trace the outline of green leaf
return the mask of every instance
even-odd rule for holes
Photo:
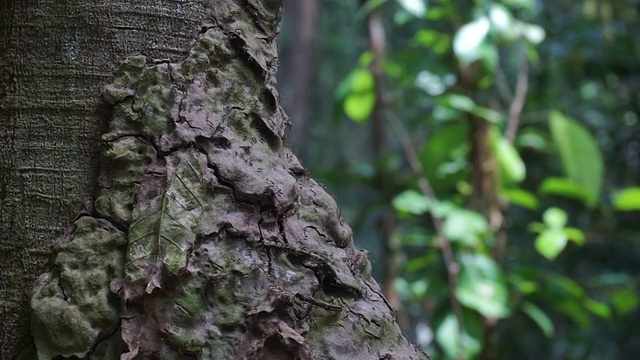
[[[542,133],[540,130],[531,127],[527,127],[519,131],[515,143],[520,148],[529,148],[534,150],[538,152],[542,152],[547,153],[550,148],[550,142],[547,135]]]
[[[482,238],[488,233],[489,228],[485,218],[481,215],[475,212],[463,209],[459,209],[448,214],[445,219],[443,226],[443,232],[445,237],[454,242],[460,242],[468,246],[477,247],[482,244]]]
[[[555,331],[553,323],[546,313],[539,308],[535,305],[529,302],[523,302],[522,306],[522,310],[539,326],[545,335],[545,336],[549,337],[553,336]]]
[[[430,201],[425,197],[421,194],[416,191],[412,190],[407,190],[397,196],[393,199],[392,203],[395,209],[400,212],[409,214],[420,215],[425,213],[429,210],[430,206]]]
[[[489,18],[491,21],[491,27],[501,34],[504,33],[509,32],[513,19],[512,15],[507,8],[500,4],[492,4],[489,13]]]
[[[557,208],[553,207],[546,210],[543,214],[543,221],[549,228],[554,230],[563,229],[567,222],[568,218],[566,213],[564,210]]]
[[[583,305],[582,302],[574,299],[568,300],[559,300],[553,304],[554,308],[558,311],[566,315],[572,320],[579,326],[583,328],[588,328],[592,321],[590,316]]]
[[[433,204],[431,211],[433,215],[439,218],[443,218],[456,211],[458,211],[459,208],[453,202],[449,201],[438,201]]]
[[[617,291],[612,294],[611,301],[613,306],[616,310],[619,315],[623,316],[627,315],[636,309],[638,306],[639,301],[636,293],[633,289],[629,288],[625,288]]]
[[[518,290],[524,294],[530,294],[538,291],[539,285],[535,282],[524,278],[520,275],[512,272],[513,273],[508,273],[508,281],[515,286]]]
[[[444,54],[450,49],[451,45],[451,39],[449,35],[443,33],[428,29],[422,29],[418,30],[414,36],[413,40],[416,44],[421,46],[426,47],[438,54]]]
[[[439,128],[426,142],[419,155],[421,161],[424,167],[426,175],[437,194],[442,191],[454,188],[456,183],[465,178],[465,171],[468,171],[468,165],[467,154],[469,146],[468,137],[468,124],[465,122],[455,122]],[[462,164],[458,166],[448,166],[451,164]]]
[[[640,210],[640,187],[630,187],[632,188],[627,188],[617,193],[614,197],[613,205],[615,210],[622,211],[636,211]]]
[[[449,313],[438,327],[436,331],[436,340],[450,359],[455,359],[459,358],[470,359],[474,358],[479,353],[482,348],[482,336],[480,327],[477,322],[471,323],[474,319],[470,319],[470,316],[464,316],[464,324],[461,332],[460,327],[454,314]],[[459,338],[462,332],[462,339]],[[464,353],[460,354],[463,348]]]
[[[545,31],[542,27],[538,25],[530,24],[523,23],[522,28],[522,32],[526,40],[532,44],[537,45],[541,43],[545,39],[546,35]]]
[[[193,244],[196,236],[193,230],[204,209],[201,203],[205,190],[202,171],[206,159],[197,160],[202,156],[189,153],[180,152],[171,156],[178,159],[166,163],[178,163],[175,169],[167,169],[167,180],[161,191],[156,193],[153,185],[161,186],[161,184],[146,184],[142,191],[148,191],[150,194],[139,194],[139,201],[132,212],[132,222],[129,228],[128,241],[127,263],[124,268],[128,279],[133,282],[145,278],[148,293],[161,286],[159,277],[163,268],[174,274],[187,265],[187,252]]]
[[[461,270],[456,295],[461,303],[466,306],[476,310],[485,317],[490,318],[504,318],[509,314],[508,301],[508,292],[505,278],[502,272],[495,262],[488,256],[478,253],[465,253],[460,258]]]
[[[563,178],[559,178],[551,177],[545,179],[541,185],[539,189],[541,193],[561,196],[576,199],[581,201],[586,202],[589,195],[585,188],[582,186],[569,179]]]
[[[422,0],[397,0],[404,9],[408,12],[417,17],[421,17],[425,15],[427,8],[425,2]]]
[[[611,316],[611,310],[607,304],[590,299],[586,299],[584,304],[585,308],[594,314],[604,319],[609,319]]]
[[[558,297],[563,298],[576,298],[580,299],[586,296],[586,293],[583,287],[573,280],[565,276],[560,275],[556,274],[551,274],[546,278],[550,286],[552,286],[553,290],[558,293]]]
[[[560,253],[566,246],[568,239],[563,230],[553,230],[549,229],[544,231],[538,235],[535,241],[535,246],[539,253],[548,259],[553,259],[557,257]]]
[[[481,17],[473,21],[462,26],[454,36],[453,45],[454,52],[463,66],[481,58],[481,47],[490,29],[490,20],[486,17]]]
[[[428,287],[429,289],[429,284],[428,280],[424,279],[420,279],[411,283],[410,284],[409,288],[413,299],[424,299],[427,293]]]
[[[376,97],[374,89],[375,81],[373,76],[369,70],[365,69],[359,69],[354,71],[351,77],[350,89],[346,96],[343,104],[343,108],[346,114],[353,120],[357,122],[363,122],[370,116],[375,106],[376,101]]]
[[[536,1],[534,0],[502,0],[502,2],[509,6],[520,7],[527,9],[533,10],[534,9],[536,5]]]
[[[476,106],[471,113],[478,117],[488,121],[494,124],[499,124],[504,122],[504,116],[500,113],[492,109],[480,106]],[[491,59],[487,59],[486,58],[487,62],[491,62]],[[497,58],[495,61],[497,62]]]
[[[583,232],[579,229],[571,227],[565,227],[563,230],[568,239],[574,242],[579,245],[583,245],[585,242],[585,236]]]
[[[547,227],[545,224],[538,222],[530,222],[527,227],[529,231],[536,233],[541,233],[547,229]]]
[[[572,319],[577,324],[581,327],[588,327],[591,322],[591,318],[584,305],[584,300],[586,297],[586,293],[583,287],[570,278],[554,273],[547,273],[545,285],[548,287],[540,292],[547,300],[553,308],[566,315]]]
[[[557,111],[552,111],[549,118],[552,136],[561,158],[565,172],[569,179],[578,184],[586,191],[586,203],[589,207],[593,207],[597,202],[599,197],[604,171],[604,167],[601,153],[596,141],[586,129],[580,124]]]
[[[507,199],[510,203],[532,210],[537,210],[539,207],[539,202],[535,195],[525,190],[519,189],[501,189],[501,195]]]
[[[526,169],[523,161],[514,146],[501,135],[494,125],[491,134],[493,149],[499,164],[503,182],[506,185],[517,183],[523,181],[526,175]]]
[[[439,98],[438,104],[442,106],[447,106],[453,109],[471,113],[492,123],[501,123],[504,119],[503,115],[491,109],[479,106],[469,97],[465,95],[455,94],[450,94]]]
[[[447,105],[454,109],[460,110],[468,112],[472,112],[476,106],[475,102],[469,97],[464,95],[454,94],[450,94],[441,98],[439,103]]]

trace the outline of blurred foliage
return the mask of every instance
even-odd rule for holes
[[[298,150],[311,172],[333,191],[357,234],[358,244],[371,250],[375,277],[385,281],[391,257],[400,258],[400,272],[394,276],[393,289],[408,320],[405,330],[436,359],[632,359],[640,352],[639,311],[640,217],[640,71],[639,2],[631,0],[474,0],[369,0],[360,8],[356,2],[325,0],[317,38],[318,65],[306,148]],[[410,145],[396,139],[390,125],[385,128],[389,140],[381,156],[373,156],[370,118],[381,110],[367,42],[367,15],[376,11],[382,15],[387,36],[384,82],[390,100],[384,103],[410,137]],[[494,210],[472,204],[478,194],[472,157],[479,141],[486,141],[495,176],[483,178],[499,200],[497,223]],[[407,146],[418,158],[423,172],[412,171],[406,156]],[[379,218],[394,213],[392,233],[381,231]],[[487,123],[489,136],[479,140],[472,121]],[[422,178],[430,184],[434,194],[427,194],[419,185]],[[443,247],[453,250],[453,263],[447,262]],[[286,20],[282,41],[286,44]],[[513,106],[520,99],[524,107]],[[525,86],[524,96],[517,88]]]

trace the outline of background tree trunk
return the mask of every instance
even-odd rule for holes
[[[268,0],[154,1],[91,3],[77,0],[36,2],[12,1],[0,3],[0,37],[5,51],[0,54],[0,260],[4,267],[0,279],[1,358],[46,358],[78,356],[99,359],[193,358],[216,359],[423,359],[427,357],[402,337],[389,307],[371,276],[367,255],[354,248],[350,229],[341,218],[335,201],[311,178],[281,141],[287,121],[275,91],[276,39],[281,1]]]

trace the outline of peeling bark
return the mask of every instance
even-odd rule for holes
[[[280,0],[212,0],[205,3],[203,20],[183,59],[160,59],[136,54],[125,59],[101,95],[111,105],[109,126],[101,137],[99,171],[94,199],[78,217],[70,231],[57,240],[52,268],[38,278],[31,301],[33,334],[38,360],[60,356],[99,359],[424,359],[428,357],[406,341],[400,332],[393,313],[370,274],[370,266],[365,253],[354,248],[351,230],[341,217],[335,201],[306,172],[282,140],[288,120],[281,107],[275,85],[277,27],[280,15]]]

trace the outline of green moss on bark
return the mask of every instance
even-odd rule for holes
[[[72,356],[83,357],[92,347],[98,338],[107,334],[114,329],[118,322],[120,311],[120,301],[110,290],[110,283],[113,278],[121,276],[124,263],[123,251],[126,244],[126,237],[123,233],[106,221],[89,217],[82,217],[76,221],[74,230],[60,243],[53,271],[44,274],[39,277],[31,303],[33,311],[32,328],[39,359],[49,359],[59,356]]]

